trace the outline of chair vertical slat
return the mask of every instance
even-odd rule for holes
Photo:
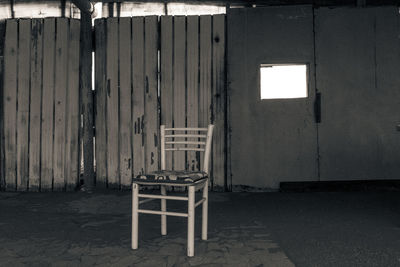
[[[160,131],[161,147],[161,170],[165,170],[166,169],[166,165],[165,148],[165,125],[161,125],[160,127]]]
[[[212,136],[214,127],[214,125],[209,125],[208,128],[206,145],[205,152],[203,170],[204,172],[209,173],[209,165],[211,153]]]

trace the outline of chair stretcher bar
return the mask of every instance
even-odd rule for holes
[[[159,195],[143,194],[138,194],[138,197],[141,198],[157,199],[161,199],[178,200],[182,200],[187,201],[188,199],[188,197],[174,196]]]
[[[195,207],[196,207],[203,203],[206,199],[207,198],[202,198],[202,199],[195,203]]]
[[[207,128],[165,128],[165,131],[206,131],[209,129]]]
[[[141,201],[140,199],[139,204],[143,204],[148,202],[156,200],[155,198],[150,198],[142,200]]]
[[[188,214],[186,213],[172,212],[162,211],[148,210],[138,209],[138,213],[152,214],[159,215],[175,216],[180,217],[188,217]]]

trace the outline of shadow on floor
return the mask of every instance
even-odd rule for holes
[[[210,193],[209,218],[209,241],[201,241],[201,209],[197,209],[196,228],[195,257],[191,258],[186,257],[186,222],[184,218],[168,217],[168,234],[165,238],[160,236],[159,215],[139,215],[139,249],[135,251],[130,249],[131,196],[129,192],[119,192],[111,191],[90,193],[14,193],[0,192],[0,266],[90,266],[94,265],[115,266],[400,266],[400,192],[293,193]],[[176,202],[172,201],[168,203],[170,211],[183,211]],[[159,203],[151,202],[143,205],[159,208]]]

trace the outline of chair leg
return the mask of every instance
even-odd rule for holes
[[[167,216],[165,215],[161,215],[161,235],[166,235],[167,233]],[[166,204],[166,199],[161,199],[161,211],[163,211],[165,212],[167,207]],[[161,185],[161,195],[166,195],[166,186]]]
[[[135,183],[133,183],[132,186],[132,236],[131,240],[132,244],[132,249],[137,249],[138,247],[138,216],[139,196],[138,198],[139,190],[139,185]]]
[[[194,256],[194,235],[195,215],[195,187],[193,186],[189,186],[188,189],[188,238],[187,243],[188,241],[187,248],[187,256],[191,257]]]
[[[204,183],[203,192],[203,197],[205,200],[202,204],[202,240],[207,240],[208,224],[208,180]]]

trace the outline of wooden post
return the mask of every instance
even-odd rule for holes
[[[4,190],[5,186],[4,169],[4,145],[3,140],[4,132],[3,134],[4,129],[3,118],[3,104],[1,104],[0,107],[0,190]],[[3,66],[4,60],[3,61],[4,55],[4,51],[5,29],[5,21],[3,20],[4,21],[0,21],[0,101],[2,101],[3,97],[3,84],[4,64]]]
[[[82,16],[83,14],[87,15],[92,13],[94,8],[93,4],[88,0],[74,0],[72,1],[81,11]],[[81,15],[81,19],[82,21],[82,17]]]
[[[92,80],[91,81],[92,73],[92,34],[91,15],[82,11],[81,16],[81,31],[80,54],[80,82],[81,104],[81,113],[83,116],[83,133],[81,139],[83,143],[83,155],[84,173],[83,177],[86,189],[92,189],[94,185],[93,152],[93,95],[91,86]]]

